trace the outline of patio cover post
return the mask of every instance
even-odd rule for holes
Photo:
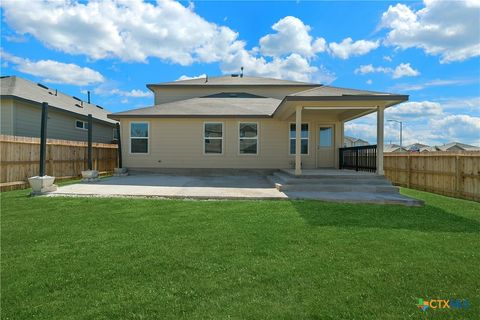
[[[43,101],[42,106],[41,122],[40,143],[40,155],[39,172],[39,176],[41,177],[47,175],[45,174],[46,160],[46,148],[47,132],[48,110],[48,103]]]
[[[295,175],[299,176],[302,172],[301,167],[301,135],[302,113],[302,106],[296,106],[296,118],[295,145]]]
[[[121,140],[121,136],[120,123],[117,122],[116,126],[117,138],[117,142],[118,150],[117,148],[118,158],[118,168],[122,168],[122,157]]]
[[[377,110],[377,162],[377,174],[380,175],[384,175],[384,170],[383,163],[384,157],[383,153],[384,145],[384,107],[378,105]]]

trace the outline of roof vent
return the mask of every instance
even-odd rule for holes
[[[84,108],[79,104],[75,104],[75,106],[79,107],[80,108]]]
[[[239,77],[239,75],[237,74],[231,74],[231,77]]]
[[[8,78],[11,76],[0,76],[0,79]]]
[[[104,108],[99,105],[96,105],[97,108],[103,109]]]
[[[36,85],[40,87],[48,90],[49,88],[46,86],[40,83],[36,83],[38,84]]]
[[[73,96],[73,99],[75,99],[79,101],[83,101],[77,97]]]

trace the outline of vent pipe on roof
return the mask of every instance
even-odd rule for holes
[[[206,84],[208,81],[208,75],[206,75],[205,82]]]
[[[240,77],[243,78],[243,72],[244,68],[242,65],[241,70],[241,72]]]
[[[90,96],[90,91],[87,91],[87,102],[90,103],[91,103]]]
[[[57,88],[56,90],[55,88],[55,96],[57,96],[58,92]]]

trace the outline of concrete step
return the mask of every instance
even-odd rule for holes
[[[331,185],[336,184],[363,185],[376,185],[391,186],[391,182],[383,176],[363,176],[360,178],[356,177],[356,178],[336,176],[331,175],[311,178],[297,177],[292,176],[281,172],[274,172],[273,175],[277,182],[284,184],[329,184]]]
[[[386,193],[399,194],[399,188],[395,186],[362,185],[334,184],[286,184],[276,183],[275,186],[280,192],[295,191],[335,192],[355,192],[378,193]]]

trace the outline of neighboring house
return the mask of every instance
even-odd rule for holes
[[[344,136],[344,147],[348,147],[365,146],[370,144],[367,141],[357,138],[346,136]]]
[[[108,111],[97,105],[85,102],[78,98],[67,95],[45,86],[16,76],[5,76],[0,78],[1,88],[1,105],[0,109],[1,127],[0,134],[34,137],[40,136],[42,102],[48,102],[49,106],[48,115],[47,138],[83,141],[87,141],[87,115],[92,113],[93,121],[93,128],[92,137],[94,142],[111,143],[114,138],[116,121],[107,118]]]
[[[384,146],[384,153],[401,153],[408,152],[408,150],[407,149],[396,144],[388,144]]]
[[[480,147],[478,147],[458,142],[452,142],[440,146],[436,146],[437,151],[480,151]]]
[[[143,108],[110,114],[109,118],[121,121],[123,149],[123,163],[126,168],[225,168],[248,169],[274,169],[294,167],[296,174],[301,174],[302,169],[339,167],[339,148],[343,147],[344,122],[372,113],[377,112],[377,139],[381,142],[377,152],[377,171],[383,175],[383,151],[384,109],[408,100],[409,96],[341,88],[310,83],[234,75],[228,76],[187,80],[146,85],[153,92],[155,105]]]
[[[409,145],[405,147],[405,149],[411,152],[419,152],[423,149],[428,147],[430,146],[420,143],[416,143]]]
[[[419,152],[423,153],[424,152],[433,152],[437,151],[436,147],[434,146],[426,146],[428,147],[424,147],[420,148]]]

